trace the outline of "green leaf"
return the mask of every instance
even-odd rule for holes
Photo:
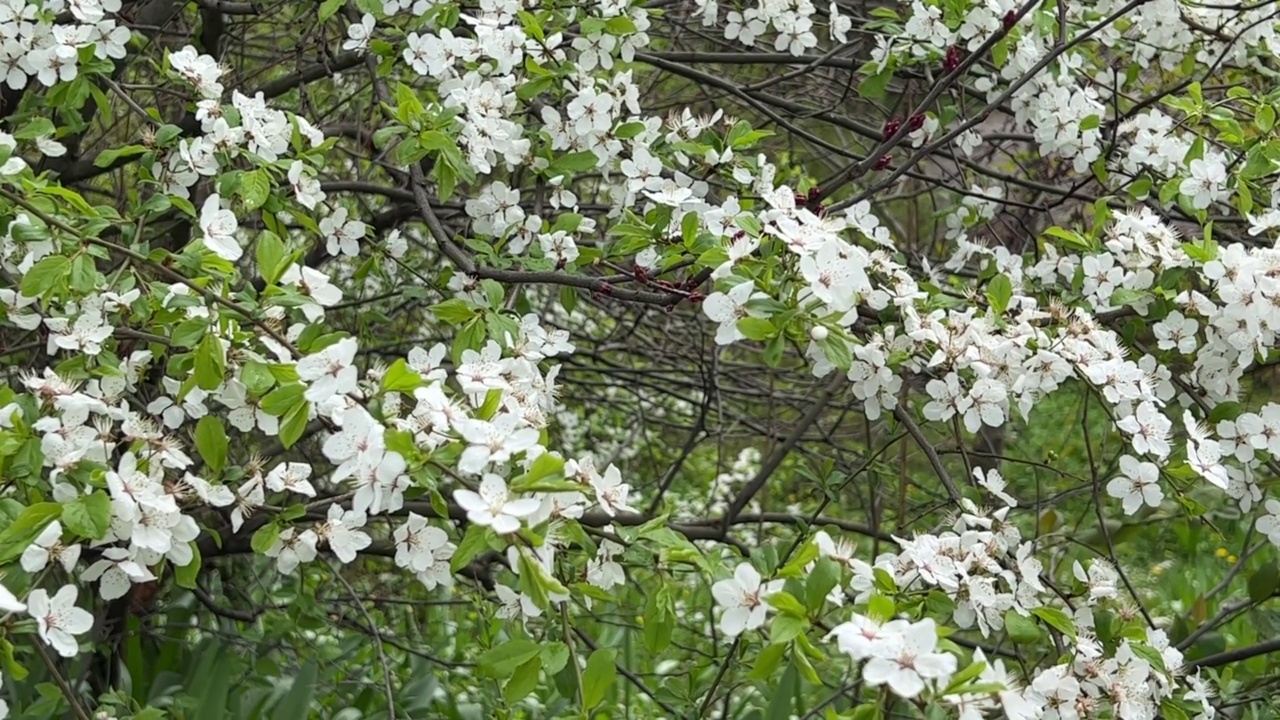
[[[304,400],[292,408],[284,415],[280,430],[280,440],[285,448],[290,448],[300,439],[308,423],[311,404]]]
[[[817,611],[821,609],[832,589],[838,584],[840,577],[839,565],[833,560],[829,558],[820,558],[806,579],[805,597],[807,609],[811,611]]]
[[[619,126],[613,133],[616,138],[621,139],[630,139],[635,137],[645,130],[645,124],[641,122],[630,122]]]
[[[28,677],[29,673],[26,668],[17,662],[14,653],[14,647],[11,642],[5,639],[0,639],[0,662],[3,666],[4,671],[15,680],[20,682]]]
[[[637,28],[633,20],[626,15],[617,15],[605,21],[605,27],[609,33],[617,35],[623,35],[637,32]]]
[[[1004,314],[1013,295],[1013,289],[1011,281],[1005,274],[998,274],[989,282],[985,293],[993,311],[998,316]]]
[[[199,654],[199,664],[194,670],[193,677],[199,679],[199,685],[193,685],[190,689],[197,702],[197,709],[193,716],[195,720],[220,720],[226,716],[227,699],[230,694],[234,678],[235,666],[231,664],[222,646],[210,644],[204,646]]]
[[[561,287],[559,294],[560,303],[565,312],[571,315],[574,311],[577,305],[577,291],[572,287],[566,285]]]
[[[198,544],[194,541],[189,543],[190,548],[192,552],[192,560],[186,565],[175,568],[175,582],[181,587],[188,589],[194,589],[196,586],[196,580],[200,571],[202,559],[200,553]]]
[[[342,0],[325,0],[320,5],[320,22],[324,22],[337,13],[339,8],[347,4]]]
[[[505,293],[502,285],[495,280],[487,279],[483,279],[480,284],[484,292],[489,308],[496,311],[501,309]]]
[[[1202,242],[1186,242],[1182,243],[1181,248],[1191,259],[1201,263],[1207,263],[1213,261],[1217,256],[1218,248],[1217,244],[1213,242],[1206,243]]]
[[[788,642],[768,645],[757,655],[756,663],[748,677],[755,680],[770,680],[789,646]]]
[[[518,565],[519,574],[518,588],[530,597],[538,607],[545,609],[551,607],[551,595],[569,595],[568,589],[539,562],[533,561],[531,553],[522,550],[519,554]]]
[[[279,386],[261,399],[260,408],[268,414],[277,417],[282,417],[299,403],[303,401],[303,396],[305,392],[305,387],[299,383],[290,383]]]
[[[1160,709],[1160,715],[1166,720],[1190,720],[1190,715],[1180,707],[1171,699],[1166,699],[1161,702]]]
[[[41,193],[62,199],[71,205],[80,213],[89,218],[100,218],[104,215],[99,209],[91,206],[78,192],[55,185],[51,185],[35,189]]]
[[[1280,570],[1275,559],[1266,562],[1251,575],[1247,583],[1249,599],[1255,603],[1260,603],[1272,597],[1280,583]]]
[[[194,374],[197,386],[204,390],[210,391],[218,388],[223,382],[225,371],[225,357],[223,345],[216,335],[210,333],[205,335],[195,353]]]
[[[817,343],[830,363],[837,368],[845,371],[849,370],[852,360],[852,355],[847,341],[838,335],[831,333]]]
[[[139,145],[129,145],[118,148],[103,150],[95,156],[93,163],[96,168],[105,168],[113,165],[119,160],[144,154],[149,151],[145,146]]]
[[[780,333],[772,338],[767,344],[763,356],[764,361],[768,367],[774,368],[779,367],[786,347],[786,338],[784,334]]]
[[[382,389],[387,392],[399,392],[410,393],[423,385],[422,377],[415,371],[409,368],[407,362],[402,358],[398,358],[385,373],[382,380]]]
[[[183,133],[182,128],[176,125],[170,124],[165,124],[156,130],[156,143],[162,146],[166,145],[180,137]]]
[[[38,117],[14,131],[13,136],[19,140],[34,140],[38,137],[49,135],[54,135],[54,131],[59,128],[54,127],[54,121],[47,118]]]
[[[20,284],[20,289],[23,295],[30,297],[38,297],[56,286],[59,281],[70,274],[71,264],[70,258],[60,255],[51,255],[34,264],[24,275]]]
[[[850,720],[884,720],[884,716],[883,712],[877,704],[865,704],[856,708],[850,718]]]
[[[89,293],[95,290],[97,286],[98,274],[93,257],[87,253],[83,253],[76,256],[72,266],[70,277],[70,286],[72,290],[83,293]]]
[[[1255,180],[1270,174],[1275,168],[1276,164],[1272,154],[1266,152],[1264,145],[1257,145],[1248,151],[1244,165],[1237,173],[1242,180]]]
[[[264,231],[259,235],[255,249],[255,253],[259,274],[268,285],[274,285],[287,268],[284,262],[286,255],[286,249],[284,243],[274,232]]]
[[[567,645],[562,642],[554,641],[541,643],[542,647],[540,654],[543,666],[548,674],[553,674],[557,673],[566,666],[571,654]]]
[[[517,668],[539,655],[541,651],[541,646],[533,641],[525,638],[514,638],[483,653],[478,660],[478,671],[482,676],[501,679],[512,676]]]
[[[1129,643],[1134,654],[1146,660],[1154,668],[1162,673],[1167,672],[1162,654],[1154,648],[1144,643]],[[1145,633],[1145,628],[1139,631]]]
[[[1045,230],[1043,234],[1061,241],[1065,247],[1086,252],[1093,252],[1096,250],[1094,241],[1078,233],[1056,226],[1052,226]]]
[[[658,590],[650,593],[646,605],[644,617],[644,638],[646,649],[653,655],[659,654],[669,646],[675,621],[674,613],[670,605],[668,594],[663,590]]]
[[[590,711],[603,701],[615,679],[617,673],[613,651],[601,648],[594,651],[587,661],[583,674],[582,698],[584,709]]]
[[[477,311],[462,300],[454,298],[434,305],[429,308],[436,318],[452,325],[459,325],[472,319],[477,315]]]
[[[1255,123],[1259,130],[1264,133],[1268,133],[1274,128],[1276,120],[1276,111],[1271,105],[1262,105],[1255,114]]]
[[[48,524],[60,516],[64,506],[54,502],[40,502],[25,508],[10,525],[0,532],[0,566],[7,563],[20,555]]]
[[[681,236],[683,241],[687,247],[692,245],[697,238],[697,234],[700,224],[699,213],[691,211],[685,214],[681,222]]]
[[[863,80],[858,84],[858,94],[863,98],[869,100],[878,100],[885,96],[886,89],[893,76],[892,70],[886,69],[874,74],[866,73]],[[868,63],[873,70],[875,65]]]
[[[228,438],[222,424],[221,420],[213,415],[206,415],[197,422],[195,437],[197,449],[207,465],[215,472],[220,472],[225,466],[228,455],[229,445]]]
[[[1213,408],[1208,417],[1208,423],[1211,428],[1223,421],[1236,419],[1244,412],[1244,408],[1239,402],[1231,401],[1220,403]]]
[[[765,716],[766,720],[789,720],[796,715],[796,695],[799,688],[799,678],[800,670],[794,661],[785,670],[776,687],[772,688],[771,697]],[[800,653],[792,653],[793,659]]]
[[[793,652],[791,656],[794,668],[798,670],[800,677],[810,684],[820,686],[823,684],[821,678],[812,664],[803,652]],[[794,717],[794,715],[788,715],[787,718]]]
[[[170,340],[173,345],[184,348],[195,347],[209,328],[208,320],[192,319],[183,322],[177,325],[170,334]]]
[[[50,239],[50,233],[48,228],[43,223],[39,223],[34,222],[14,223],[10,223],[8,230],[13,239],[21,243],[46,241]],[[0,156],[3,156],[3,148],[0,148]]]
[[[1195,160],[1204,158],[1205,146],[1204,138],[1197,135],[1191,145],[1184,157],[1183,162],[1188,165]]]
[[[785,612],[775,615],[770,626],[770,643],[788,643],[792,640],[803,635],[810,626],[809,621],[801,616],[796,616]],[[793,602],[799,603],[792,598]]]
[[[1237,207],[1242,214],[1247,214],[1251,212],[1254,203],[1252,193],[1249,187],[1249,183],[1244,180],[1238,180],[1236,187],[1236,201]]]
[[[438,195],[442,201],[449,201],[458,183],[458,173],[447,162],[437,162],[433,169],[433,176],[436,182]],[[414,142],[411,138],[399,144],[396,148],[403,148]]]
[[[1010,639],[1016,644],[1022,645],[1036,643],[1040,638],[1042,633],[1039,627],[1030,619],[1023,616],[1011,609],[1005,612],[1005,629]]]
[[[553,161],[544,173],[547,178],[553,179],[559,176],[591,170],[597,166],[598,158],[593,151],[580,151],[563,155]]]
[[[804,544],[793,556],[787,564],[777,572],[777,576],[784,578],[798,578],[803,576],[809,563],[818,558],[819,551],[815,542],[809,541]]]
[[[257,530],[251,538],[251,549],[258,554],[263,554],[276,542],[280,535],[281,531],[281,527],[275,523],[268,523]]]
[[[455,573],[463,568],[488,547],[488,541],[493,532],[487,527],[475,524],[469,524],[450,562],[451,570]]]
[[[761,341],[770,337],[777,331],[773,324],[768,320],[763,318],[747,317],[743,317],[737,321],[737,329],[747,338],[751,340]]]
[[[513,705],[527,696],[536,688],[540,677],[542,662],[540,656],[535,656],[518,667],[505,685],[503,691],[503,699],[507,705]]]
[[[1127,191],[1131,199],[1138,200],[1146,198],[1149,194],[1153,185],[1151,178],[1145,174],[1136,179],[1128,186]]]
[[[788,592],[783,591],[772,594],[765,601],[784,615],[790,615],[799,618],[805,618],[807,615],[806,607],[795,596]]]
[[[480,419],[489,420],[493,418],[500,406],[503,395],[503,391],[498,389],[492,389],[486,393],[484,402],[481,405],[475,412],[475,416]]]
[[[894,615],[896,611],[895,604],[892,599],[876,592],[869,597],[867,605],[867,612],[868,616],[877,621],[882,623],[890,620]]]
[[[752,146],[762,139],[773,135],[772,131],[753,130],[747,121],[737,121],[726,136],[726,145],[735,150],[742,150]]]
[[[63,507],[61,520],[66,529],[82,537],[93,540],[101,539],[110,528],[111,512],[111,502],[107,493],[99,489],[88,495],[83,495]]]
[[[318,667],[315,661],[307,661],[296,676],[288,692],[284,695],[276,706],[273,715],[273,720],[307,720],[311,714],[311,706],[318,675]]]
[[[267,365],[250,359],[243,364],[239,380],[251,395],[259,397],[268,392],[275,383],[275,379]]]
[[[262,206],[269,197],[272,183],[270,176],[265,169],[260,168],[241,176],[238,192],[244,205],[244,212],[253,212]]]
[[[974,662],[951,678],[950,682],[941,695],[948,695],[953,691],[979,676],[986,667],[986,662]]]
[[[1113,293],[1110,299],[1110,306],[1117,307],[1132,304],[1151,297],[1151,293],[1147,291],[1124,288],[1117,288]]]
[[[552,453],[546,452],[538,456],[531,465],[527,473],[516,482],[512,482],[512,489],[528,492],[528,488],[552,478],[562,478],[565,461]]]
[[[1064,635],[1074,640],[1076,637],[1076,631],[1073,620],[1064,612],[1059,609],[1051,607],[1043,606],[1031,610],[1032,614],[1039,618],[1051,627],[1057,630]]]

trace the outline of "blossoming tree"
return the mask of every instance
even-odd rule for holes
[[[1276,126],[1280,15],[1271,4],[1180,0],[821,2],[806,0],[479,0],[3,0],[0,12],[0,354],[6,382],[0,393],[0,718],[407,718],[411,717],[1213,719],[1274,717],[1280,500],[1269,496],[1280,458],[1280,408],[1270,368],[1280,327],[1280,130]]]

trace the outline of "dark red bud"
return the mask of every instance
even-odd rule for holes
[[[952,45],[947,51],[944,62],[944,68],[947,72],[951,72],[957,69],[960,65],[963,59],[963,52],[958,45]]]
[[[1017,19],[1014,11],[1010,9],[1004,16],[1002,20],[1002,26],[1004,31],[1009,31],[1016,25]]]
[[[883,137],[886,141],[895,134],[901,128],[902,122],[898,118],[893,118],[886,122],[883,129]]]
[[[891,161],[891,156],[887,154],[878,158],[873,168],[875,170],[882,170],[890,167]]]
[[[924,124],[926,117],[923,113],[919,113],[912,116],[909,121],[909,130],[914,131],[919,130]]]
[[[809,190],[805,198],[804,207],[808,210],[815,213],[821,213],[825,208],[822,202],[821,191],[816,187]]]

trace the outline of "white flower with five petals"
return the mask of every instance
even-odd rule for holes
[[[475,524],[490,527],[499,534],[508,534],[518,531],[521,525],[521,519],[530,515],[537,511],[541,504],[540,500],[536,498],[511,499],[506,481],[496,475],[486,473],[479,487],[479,492],[463,489],[454,490],[454,498],[467,513],[468,519]]]

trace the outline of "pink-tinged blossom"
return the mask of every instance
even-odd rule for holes
[[[320,351],[302,358],[297,363],[296,369],[300,380],[308,384],[304,398],[313,403],[320,403],[336,395],[349,393],[357,390],[359,374],[353,364],[358,347],[355,338],[344,338]]]
[[[756,569],[749,563],[744,562],[738,565],[732,578],[719,581],[712,585],[712,594],[722,611],[719,624],[720,630],[729,637],[736,637],[746,631],[762,627],[768,614],[767,597],[782,590],[783,580],[773,580],[764,582]]]
[[[1110,481],[1106,489],[1110,496],[1121,500],[1125,514],[1132,515],[1145,505],[1155,508],[1164,500],[1164,494],[1159,484],[1159,469],[1154,463],[1142,462],[1129,455],[1123,455],[1120,459],[1120,468],[1121,474]]]
[[[533,514],[540,507],[541,501],[537,498],[526,498],[512,499],[505,481],[497,475],[486,474],[480,484],[479,492],[463,489],[454,490],[454,498],[463,509],[467,511],[467,516],[470,521],[479,525],[491,527],[499,534],[509,534],[517,531],[521,526],[521,519]]]
[[[863,670],[863,679],[871,686],[888,685],[894,694],[909,699],[918,696],[930,682],[944,683],[956,670],[957,661],[954,655],[937,652],[937,628],[932,618],[927,618],[903,628],[901,633],[887,639],[888,648],[869,659]]]
[[[27,613],[37,621],[37,628],[40,638],[63,657],[74,657],[80,649],[74,636],[85,634],[92,628],[94,620],[92,613],[76,606],[78,595],[78,588],[72,584],[65,585],[51,598],[43,588],[34,589],[27,598]]]
[[[221,207],[221,199],[217,194],[213,194],[203,203],[199,223],[203,238],[204,245],[222,259],[234,262],[243,255],[243,250],[236,236],[239,226],[233,211]]]

